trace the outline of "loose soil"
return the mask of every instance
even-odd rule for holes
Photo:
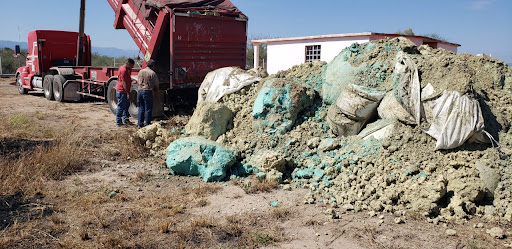
[[[285,190],[280,187],[269,192],[247,194],[246,189],[251,178],[215,183],[205,183],[196,177],[172,176],[161,158],[130,156],[122,151],[123,143],[129,143],[128,134],[135,132],[135,127],[115,128],[114,117],[104,102],[59,103],[47,101],[41,93],[18,95],[16,87],[8,84],[14,80],[0,79],[0,115],[6,119],[23,113],[41,131],[45,129],[58,133],[60,128],[74,125],[96,139],[95,152],[88,157],[89,162],[84,170],[72,174],[59,181],[49,179],[41,192],[29,196],[16,193],[0,197],[0,248],[220,248],[469,248],[504,248],[512,243],[511,239],[498,240],[490,237],[484,230],[497,226],[504,228],[508,235],[509,224],[475,218],[468,220],[449,221],[437,224],[426,223],[424,218],[410,213],[374,213],[347,211],[341,207],[333,208],[319,201],[314,204],[304,204],[304,197],[311,193],[308,189],[294,188]],[[37,131],[24,132],[4,130],[0,137],[0,160],[19,160],[24,152],[47,143]],[[252,88],[242,91],[250,93],[245,96],[232,96],[239,101],[253,97]],[[104,140],[114,139],[116,134],[122,138],[120,143],[109,143]],[[334,219],[324,212],[332,208],[339,218]],[[456,236],[445,236],[446,229],[457,230]],[[243,119],[235,118],[235,127],[240,127]],[[230,139],[229,132],[219,139]],[[238,109],[238,116],[247,111]],[[397,218],[402,219],[399,225],[394,222]],[[245,144],[236,140],[231,143]]]

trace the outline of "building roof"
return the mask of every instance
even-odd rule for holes
[[[391,38],[400,37],[413,38],[421,38],[425,40],[423,41],[430,42],[436,42],[456,46],[458,47],[462,45],[458,44],[444,41],[424,36],[407,35],[397,34],[380,33],[368,32],[363,32],[361,33],[357,33],[335,34],[326,35],[310,36],[299,37],[279,38],[269,39],[251,40],[251,42],[256,44],[265,43],[287,42],[296,41],[318,40],[321,39],[330,39],[350,37],[376,36],[383,36]]]

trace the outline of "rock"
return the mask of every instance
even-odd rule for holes
[[[457,235],[457,231],[453,229],[447,229],[445,232],[446,235],[449,236],[455,236]]]
[[[252,114],[255,119],[254,122],[254,126],[259,130],[270,134],[274,133],[283,134],[291,129],[297,118],[298,113],[311,105],[314,94],[314,90],[308,90],[304,84],[283,79],[271,78],[266,81],[258,94],[254,103]]]
[[[500,181],[501,177],[497,170],[491,168],[487,166],[485,161],[477,161],[479,162],[475,163],[475,167],[479,172],[480,179],[483,181],[490,196],[494,196],[494,192]]]
[[[198,103],[194,112],[188,123],[185,128],[187,134],[194,136],[202,136],[208,139],[213,140],[217,140],[218,137],[225,133],[232,122],[233,118],[233,113],[228,107],[223,104],[217,103],[202,102]]]
[[[507,207],[504,218],[509,221],[512,221],[512,207],[509,207],[508,209]]]
[[[307,145],[310,149],[314,149],[318,147],[320,143],[321,139],[318,137],[314,137],[312,138],[307,141]]]
[[[383,210],[383,206],[381,201],[375,200],[374,200],[370,202],[370,206],[371,210],[376,211],[378,212]]]
[[[266,179],[266,174],[263,172],[258,172],[256,175],[259,180],[262,181]]]
[[[397,151],[398,149],[398,147],[394,145],[392,145],[388,147],[388,151],[391,153],[393,153]]]
[[[505,236],[503,229],[502,229],[498,227],[494,227],[490,229],[487,229],[486,232],[487,233],[494,238],[501,239],[503,239]]]
[[[303,203],[308,204],[314,204],[316,200],[312,193],[309,193],[305,195],[305,202]]]
[[[335,210],[333,209],[327,209],[324,213],[326,214],[328,218],[333,219],[338,219],[339,217]]]
[[[271,201],[270,204],[270,206],[275,207],[280,207],[281,206],[279,202],[277,201]]]
[[[459,195],[461,199],[473,202],[477,202],[481,200],[485,197],[486,189],[484,182],[480,178],[472,177],[465,177],[463,178],[456,178],[449,181],[447,187],[447,191],[453,191],[455,195]]]
[[[215,142],[208,140],[203,137],[187,137],[174,141],[167,149],[167,158],[166,163],[168,168],[171,169],[173,174],[201,176],[205,182],[222,181],[226,176],[226,172],[236,161],[236,152],[226,148]]]
[[[376,212],[375,211],[372,211],[368,212],[368,215],[371,217],[375,217],[376,216]]]
[[[413,175],[419,172],[420,169],[419,168],[417,164],[412,164],[408,166],[406,170],[406,174],[409,175]]]
[[[285,172],[286,168],[286,161],[283,155],[273,151],[261,151],[257,153],[250,159],[249,164],[253,167],[257,167],[260,171],[267,172],[273,169],[278,171],[281,172]]]
[[[266,178],[270,180],[277,181],[278,183],[282,183],[283,181],[283,173],[278,171],[274,169],[273,169],[269,171],[268,170]]]
[[[287,185],[282,185],[282,189],[287,191],[291,191],[292,189],[291,185],[289,184],[285,184]]]
[[[475,228],[483,228],[484,226],[484,224],[483,223],[479,223],[475,225]]]
[[[295,173],[295,177],[298,178],[305,179],[309,179],[313,177],[314,173],[311,169],[307,168],[303,169],[301,169],[296,171]]]
[[[318,144],[318,149],[320,149],[322,151],[330,151],[336,148],[338,145],[335,140],[331,138],[326,138],[328,139],[322,139],[319,145]]]
[[[343,208],[347,211],[355,210],[354,209],[354,205],[350,204],[347,204],[343,205]]]
[[[404,221],[403,217],[398,217],[394,219],[394,223],[396,224],[400,224],[405,223],[405,219]]]

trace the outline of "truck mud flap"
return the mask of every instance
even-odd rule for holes
[[[67,101],[80,101],[82,97],[81,95],[76,92],[79,92],[81,87],[81,86],[79,82],[73,81],[67,81],[64,85],[64,100]]]

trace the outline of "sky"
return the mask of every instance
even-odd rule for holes
[[[484,53],[500,59],[512,64],[512,0],[436,0],[424,1],[402,0],[361,0],[357,1],[333,0],[317,0],[313,1],[297,0],[230,0],[249,17],[249,38],[270,38],[349,33],[368,32],[390,33],[410,28],[418,35],[435,33],[453,43],[462,44],[458,52],[468,52],[473,54]],[[2,0],[0,12],[0,40],[25,41],[29,31],[35,29],[78,30],[80,0]],[[125,30],[117,30],[113,29],[114,12],[106,0],[86,0],[86,21],[85,32],[91,36],[93,47],[112,47],[137,50],[136,45]]]

